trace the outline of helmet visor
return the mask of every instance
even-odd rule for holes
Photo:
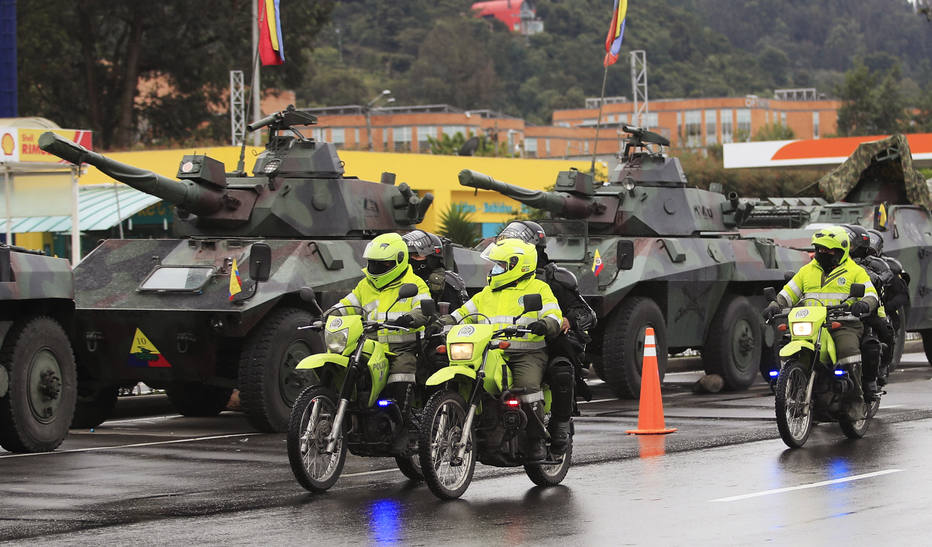
[[[373,260],[369,259],[367,265],[367,270],[370,275],[378,275],[383,274],[389,271],[397,265],[397,262],[393,261],[379,260]]]

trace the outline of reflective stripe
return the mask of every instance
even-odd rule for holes
[[[875,294],[871,293],[868,293],[864,295],[863,299],[865,300],[869,298],[873,299],[875,302],[877,307],[879,307],[880,303],[879,299]]]
[[[511,325],[514,320],[514,316],[502,315],[497,316],[490,316],[489,318],[492,323],[506,324]]]
[[[544,305],[540,311],[541,314],[548,311],[553,310],[559,310],[559,305],[556,303],[549,303]]]
[[[463,307],[465,307],[469,313],[478,313],[478,308],[476,304],[471,300],[470,300],[465,303]]]
[[[797,297],[784,290],[781,290],[778,295],[783,297],[786,302],[791,305],[796,303]]]
[[[529,317],[520,317],[516,322],[517,325],[529,325],[534,322],[537,321],[533,318]]]
[[[408,313],[404,311],[393,311],[388,313],[380,312],[376,312],[374,317],[376,321],[384,322],[387,320],[391,320],[396,319]]]
[[[533,393],[523,394],[518,396],[518,400],[523,402],[530,403],[542,400],[544,400],[544,395],[542,391],[537,391]]]
[[[355,294],[351,292],[343,299],[345,300],[351,305],[361,306],[361,303],[358,298]]]
[[[808,292],[803,295],[803,298],[814,298],[826,304],[839,303],[849,297],[849,293],[845,292]]]
[[[542,349],[546,347],[546,343],[544,340],[536,341],[529,341],[517,340],[511,339],[513,340],[509,340],[510,344],[506,351],[511,350],[529,350]]]
[[[541,317],[544,318],[552,318],[559,323],[561,323],[561,316],[558,310],[553,310],[542,315]]]
[[[784,288],[792,292],[793,295],[798,296],[802,292],[799,286],[791,279],[786,284]],[[781,291],[782,294],[785,291]]]
[[[461,315],[460,314],[458,310],[457,310],[453,312],[452,311],[451,316],[456,322],[460,322],[465,317]]]
[[[856,354],[856,355],[851,356],[836,360],[836,365],[842,365],[851,363],[860,362],[860,355]]]
[[[657,353],[655,347],[649,346],[645,346],[643,357],[656,357]]]
[[[394,373],[389,375],[387,379],[387,383],[408,382],[415,382],[416,378],[414,373]]]
[[[417,303],[423,300],[427,300],[431,298],[430,294],[421,293],[416,295],[413,298],[414,303]]]

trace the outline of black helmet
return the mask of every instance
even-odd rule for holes
[[[858,225],[843,225],[849,234],[850,243],[849,255],[857,260],[867,256],[870,243],[870,238],[866,229]]]
[[[546,246],[546,234],[541,226],[536,222],[524,220],[510,222],[501,232],[496,238],[496,241],[512,238],[519,239],[536,247],[541,248]]]
[[[443,251],[442,241],[437,235],[420,230],[413,230],[403,235],[402,237],[408,248],[409,254],[424,257],[442,257]]]
[[[883,251],[883,238],[880,232],[870,228],[867,232],[869,239],[869,246],[868,253],[874,256],[880,256]]]

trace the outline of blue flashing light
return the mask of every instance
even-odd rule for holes
[[[380,407],[385,407],[389,406],[392,402],[391,400],[378,400],[376,404]]]
[[[771,370],[773,371],[769,371],[769,376],[772,378],[774,378],[778,376],[779,375],[779,371],[775,370]]]
[[[846,374],[846,371],[838,369],[837,368],[834,372],[835,376],[842,376]]]

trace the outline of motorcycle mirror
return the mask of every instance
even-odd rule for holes
[[[298,295],[301,301],[311,305],[312,308],[322,315],[323,312],[316,299],[316,296],[313,290],[308,287],[304,287],[299,290]]]
[[[542,308],[542,300],[540,294],[527,294],[522,297],[523,301],[524,311],[526,313],[534,311],[540,311]]]
[[[438,310],[441,315],[448,315],[450,312],[450,308],[451,304],[448,302],[444,302],[442,301],[438,303]]]
[[[776,300],[776,292],[774,288],[772,287],[766,287],[763,292],[764,296],[766,297],[769,302],[775,302]]]
[[[419,291],[417,285],[412,283],[404,283],[399,289],[398,297],[399,299],[412,297],[418,294]]]
[[[856,283],[851,285],[849,295],[852,297],[860,298],[864,296],[865,292],[865,284]]]
[[[437,314],[437,304],[431,299],[420,300],[420,308],[423,314],[427,316],[433,316]]]

